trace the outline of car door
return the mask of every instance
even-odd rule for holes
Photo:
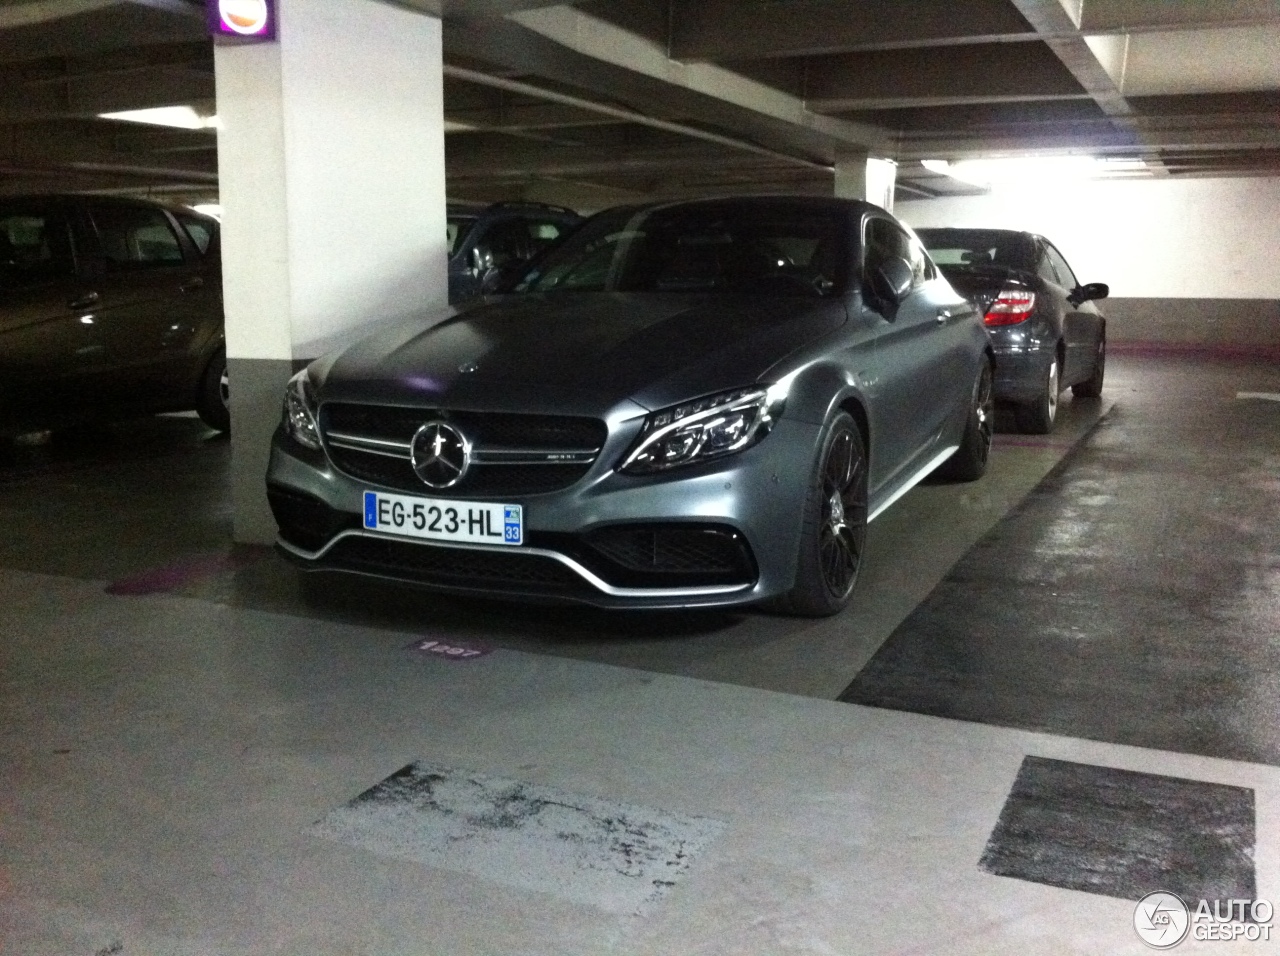
[[[1096,307],[1090,302],[1078,302],[1072,294],[1080,287],[1078,280],[1062,255],[1052,244],[1045,241],[1045,255],[1058,277],[1058,290],[1062,295],[1063,333],[1065,348],[1065,358],[1062,381],[1064,386],[1073,384],[1090,376],[1092,368],[1102,330],[1102,318]]]
[[[32,423],[54,420],[62,412],[90,403],[93,399],[84,389],[84,378],[101,365],[105,355],[92,312],[77,281],[73,240],[63,206],[51,200],[11,200],[0,202],[0,414],[6,421]]]
[[[918,242],[891,219],[868,215],[863,226],[863,272],[867,278],[888,256],[904,259],[912,269],[912,286],[894,310],[882,305],[877,308],[880,320],[876,338],[871,410],[874,432],[871,472],[872,495],[879,488],[905,479],[931,459],[938,436],[957,403],[956,370],[958,340],[953,343],[954,316],[965,309],[964,302],[936,279],[937,273]]]
[[[106,370],[101,386],[108,400],[130,405],[152,404],[162,399],[168,384],[183,370],[192,340],[208,315],[217,292],[204,277],[195,246],[165,211],[157,206],[102,201],[86,203],[87,216],[97,240],[93,289],[98,295],[97,319],[106,353]]]

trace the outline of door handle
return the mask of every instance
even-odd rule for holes
[[[179,288],[182,293],[191,292],[200,289],[204,286],[204,278],[197,276],[184,281]]]
[[[91,291],[73,300],[68,303],[68,309],[75,311],[82,310],[96,305],[100,300],[100,294],[95,291]]]
[[[948,309],[943,308],[938,310],[936,319],[939,324],[944,323],[953,317],[953,313]]]

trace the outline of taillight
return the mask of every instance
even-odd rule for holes
[[[1016,324],[1027,320],[1034,310],[1036,296],[1035,292],[1011,289],[1004,289],[989,307],[984,317],[984,323],[989,326],[1003,326]]]

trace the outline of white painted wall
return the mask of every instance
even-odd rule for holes
[[[895,214],[913,227],[978,226],[1021,229],[1041,233],[1057,245],[1083,282],[1108,282],[1113,298],[1280,299],[1280,178],[1234,178],[1230,179],[1164,179],[1067,183],[1052,188],[999,190],[983,196],[911,201],[900,193]]]
[[[218,90],[220,195],[224,209],[223,236],[224,288],[228,350],[232,358],[311,359],[385,321],[447,302],[442,43],[440,20],[372,0],[280,0],[278,44],[215,47]]]

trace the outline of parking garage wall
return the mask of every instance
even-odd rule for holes
[[[914,227],[975,226],[1024,229],[1045,235],[1059,247],[1082,282],[1107,281],[1113,294],[1106,304],[1110,341],[1180,348],[1280,352],[1280,228],[1280,177],[1060,183],[1045,187],[994,190],[987,195],[904,201],[900,196],[897,213]]]

